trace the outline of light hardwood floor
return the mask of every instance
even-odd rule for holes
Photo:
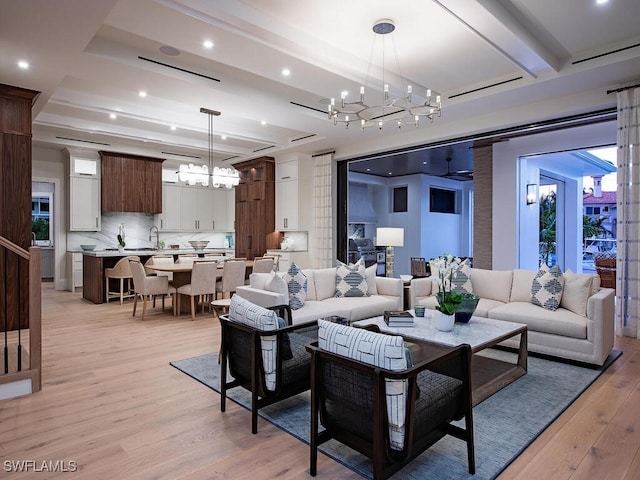
[[[151,309],[143,322],[131,316],[132,303],[95,305],[84,302],[79,293],[56,292],[46,283],[43,289],[43,391],[23,398],[0,401],[0,478],[183,479],[288,479],[311,478],[308,473],[309,447],[260,418],[258,435],[251,435],[249,412],[229,401],[226,414],[220,413],[220,396],[170,366],[168,362],[214,351],[219,344],[219,324],[209,314],[199,314],[193,322],[187,314],[179,318]],[[544,479],[640,478],[640,402],[639,341],[619,337],[617,345],[625,354],[502,474],[499,479]],[[52,473],[7,474],[4,469],[6,460],[61,461],[77,461],[77,473]],[[317,479],[357,479],[362,478],[321,454]]]

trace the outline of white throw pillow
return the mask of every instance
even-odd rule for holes
[[[577,314],[582,316],[586,316],[587,305],[587,301],[592,291],[593,275],[587,274],[577,274],[568,269],[564,274],[565,281],[560,306]]]
[[[307,287],[307,277],[302,272],[295,262],[291,262],[289,269],[285,275],[284,279],[287,284],[289,296],[289,304],[292,310],[296,310],[302,308],[306,299]]]
[[[377,264],[373,264],[365,269],[366,279],[370,295],[377,295],[377,287],[376,283],[377,269]]]
[[[369,291],[366,278],[364,263],[361,259],[354,264],[347,265],[337,260],[335,281],[336,287],[334,297],[358,297],[369,296]]]
[[[266,275],[270,275],[270,279],[266,282],[264,290],[265,290],[283,295],[287,304],[289,304],[289,298],[288,287],[287,283],[282,276],[279,275],[274,271],[271,272]]]
[[[550,268],[544,263],[541,266],[532,283],[531,299],[531,303],[539,306],[551,311],[555,311],[560,305],[563,292],[564,278],[558,264]]]

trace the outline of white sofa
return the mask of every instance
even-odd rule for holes
[[[336,268],[325,268],[323,269],[302,269],[308,282],[306,299],[302,308],[292,311],[294,324],[334,315],[344,317],[350,322],[381,315],[387,310],[402,310],[404,297],[403,283],[401,279],[375,276],[375,269],[366,268],[366,279],[371,296],[358,297],[335,297],[336,285]],[[271,291],[267,289],[270,284],[271,274],[258,273],[250,275],[250,285],[237,287],[236,294],[255,304],[266,307],[289,303],[288,293],[284,291]]]
[[[473,291],[480,299],[474,315],[526,324],[528,328],[528,350],[535,352],[591,364],[602,365],[612,349],[614,342],[614,289],[600,288],[600,279],[598,275],[566,273],[564,290],[559,309],[551,311],[531,303],[531,285],[537,272],[528,270],[498,271],[472,268],[470,277]],[[423,305],[430,309],[435,309],[437,288],[433,286],[430,278],[412,279],[410,306]],[[502,343],[506,346],[517,347],[517,338]]]

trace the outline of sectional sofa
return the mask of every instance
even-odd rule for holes
[[[470,278],[473,292],[481,297],[474,315],[526,324],[528,328],[528,347],[530,351],[601,366],[613,348],[614,340],[614,289],[600,287],[600,279],[598,275],[572,273],[568,271],[563,274],[564,286],[559,308],[553,311],[531,303],[532,283],[537,272],[528,270],[497,271],[471,268]],[[438,302],[434,296],[437,291],[430,278],[412,279],[410,306],[421,305],[434,310]],[[517,338],[504,342],[506,346],[517,347]]]
[[[342,316],[350,323],[354,321],[381,315],[387,310],[402,310],[404,298],[403,283],[401,279],[375,276],[375,265],[366,269],[366,281],[370,295],[358,297],[342,296],[336,297],[336,268],[312,269],[302,269],[307,282],[306,297],[301,307],[292,311],[294,324],[331,316]],[[273,278],[282,274],[264,273],[250,274],[250,285],[237,287],[236,294],[255,304],[266,307],[290,303],[288,291],[285,283]]]

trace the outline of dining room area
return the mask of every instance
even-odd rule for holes
[[[117,303],[121,305],[128,303],[132,305],[132,316],[144,320],[154,316],[171,316],[175,317],[190,316],[192,321],[203,315],[216,317],[226,312],[237,287],[248,283],[250,275],[254,272],[269,273],[277,268],[277,256],[256,257],[253,261],[220,253],[199,251],[185,253],[159,252],[149,255],[150,252],[125,252],[133,254],[103,257],[95,255],[85,255],[85,271],[91,273],[91,267],[86,268],[86,264],[97,263],[94,259],[99,258],[104,262],[96,269],[104,271],[99,277],[103,282],[99,301],[92,303]]]

